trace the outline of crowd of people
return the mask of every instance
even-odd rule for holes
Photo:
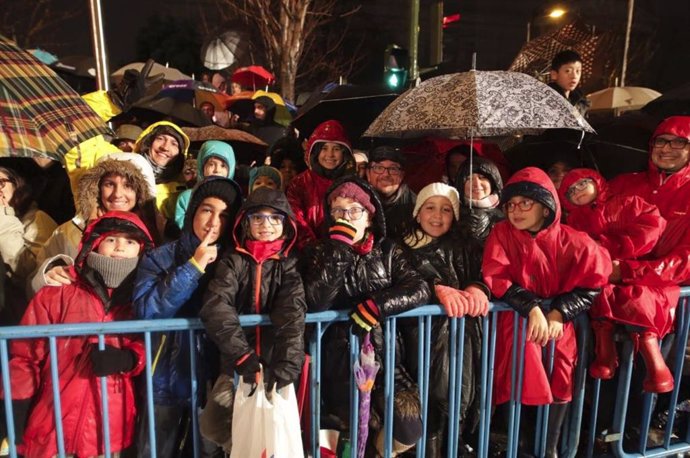
[[[191,456],[192,374],[189,351],[199,351],[197,372],[203,457],[230,453],[234,374],[277,391],[305,377],[305,314],[330,309],[348,311],[350,322],[330,325],[322,338],[321,424],[343,431],[349,430],[349,334],[368,335],[382,368],[374,384],[368,456],[383,456],[383,374],[394,372],[393,456],[410,451],[424,432],[417,382],[419,334],[416,321],[399,323],[394,349],[385,349],[381,323],[389,317],[425,304],[441,303],[447,316],[433,317],[426,457],[445,455],[449,413],[449,318],[465,317],[460,438],[471,449],[479,419],[479,379],[484,317],[492,300],[506,303],[527,321],[522,403],[529,406],[551,404],[545,456],[557,457],[560,432],[572,396],[578,344],[573,323],[579,315],[588,313],[596,346],[588,374],[603,381],[614,378],[618,364],[615,334],[629,334],[644,361],[644,392],[667,393],[677,384],[659,348],[659,341],[673,331],[680,286],[690,279],[690,116],[673,116],[660,123],[650,139],[648,171],[621,175],[608,183],[596,170],[528,167],[511,173],[467,144],[449,152],[443,181],[427,183],[416,193],[406,184],[407,156],[396,146],[378,146],[366,152],[354,151],[342,123],[325,119],[303,143],[288,135],[271,142],[265,162],[246,171],[228,142],[208,140],[192,156],[190,140],[174,122],[160,121],[147,126],[122,125],[111,140],[120,150],[68,163],[67,174],[40,183],[26,164],[50,167],[39,159],[18,160],[0,168],[0,252],[5,270],[1,324],[29,325],[199,317],[205,328],[191,349],[186,332],[155,333],[152,340],[153,413],[142,400],[145,354],[142,335],[107,335],[103,349],[92,335],[57,339],[64,448],[69,456],[92,457],[104,455],[100,377],[106,377],[111,451],[118,456],[151,456],[148,416],[154,417],[157,457]],[[27,457],[57,456],[48,341],[42,339],[14,340],[10,347],[10,387],[18,452]],[[493,401],[499,406],[509,401],[514,314],[501,313],[498,320]],[[552,85],[572,103],[585,110],[577,91],[582,59],[570,50],[553,60]],[[241,328],[239,317],[248,314],[269,315],[271,326]],[[542,347],[555,340],[554,366],[549,377],[542,360]],[[255,111],[271,112],[271,100],[257,99]],[[393,368],[384,365],[385,350],[396,352]]]

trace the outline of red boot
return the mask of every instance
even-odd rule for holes
[[[633,336],[638,339],[640,353],[645,363],[647,374],[643,382],[643,390],[647,392],[656,393],[665,393],[673,390],[674,384],[673,377],[660,352],[658,336],[654,333],[650,332],[644,332]]]
[[[608,320],[593,320],[591,323],[595,338],[595,360],[590,364],[589,373],[593,378],[608,380],[612,378],[618,365],[618,358],[614,338],[614,323]]]

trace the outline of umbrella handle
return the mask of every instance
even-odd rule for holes
[[[153,59],[148,59],[142,69],[140,73],[141,77],[145,80],[147,78],[151,71],[155,62]]]

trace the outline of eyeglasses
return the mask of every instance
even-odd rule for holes
[[[397,166],[386,167],[381,165],[370,165],[368,168],[377,174],[382,174],[387,171],[391,176],[399,176],[402,172],[402,168]]]
[[[14,183],[14,181],[10,179],[8,179],[0,178],[0,189],[4,188],[7,183],[15,184]]]
[[[512,213],[518,207],[523,213],[532,209],[536,202],[530,199],[526,199],[518,202],[507,202],[504,206],[507,213]]]
[[[366,211],[363,207],[352,207],[348,209],[340,208],[331,208],[330,215],[335,219],[339,219],[343,218],[347,215],[350,221],[356,221],[360,219]]]
[[[273,226],[282,225],[285,217],[284,215],[277,213],[271,214],[267,214],[256,213],[252,214],[249,214],[248,217],[250,223],[255,226],[262,226],[266,220]]]
[[[690,140],[683,138],[676,137],[670,140],[662,137],[657,137],[652,140],[653,147],[658,148],[664,148],[669,143],[672,149],[682,149],[686,147],[690,141]]]
[[[593,183],[593,180],[589,178],[585,178],[578,181],[569,187],[567,193],[566,191],[566,196],[568,197],[572,197],[572,195],[587,188],[587,186]]]

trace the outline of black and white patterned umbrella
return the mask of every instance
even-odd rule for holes
[[[520,134],[538,134],[547,129],[566,128],[590,132],[595,132],[587,122],[568,101],[548,86],[526,74],[506,71],[474,71],[443,75],[427,80],[403,94],[386,108],[372,123],[363,136],[376,137],[413,138],[431,136],[454,138],[501,136]]]

